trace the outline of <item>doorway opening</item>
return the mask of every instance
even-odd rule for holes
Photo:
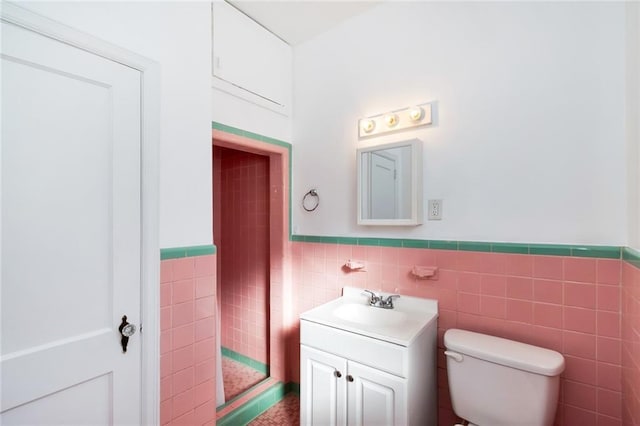
[[[245,392],[230,404],[227,400],[218,410],[218,418],[227,414],[261,389],[286,380],[290,373],[286,368],[288,332],[292,324],[292,310],[291,267],[289,251],[289,202],[290,144],[273,140],[215,123],[212,133],[213,157],[214,241],[217,247],[218,313],[218,324],[225,327],[231,324],[232,330],[218,329],[221,343],[239,339],[240,348],[249,350],[248,360],[224,349],[216,355],[247,362],[255,369],[269,377]],[[225,225],[225,215],[232,215],[234,220],[244,215],[249,223],[239,229],[239,242],[231,231],[236,225]],[[225,289],[226,281],[233,283],[239,278],[253,284],[244,290]],[[228,179],[246,181],[234,190],[223,178],[226,169]],[[237,316],[244,302],[251,312],[246,321]],[[249,344],[250,334],[259,335],[265,336],[263,342]],[[226,196],[223,183],[233,189]],[[225,265],[228,261],[233,265],[229,269],[225,273]],[[256,254],[260,254],[259,260],[253,260]]]
[[[269,206],[269,160],[267,156],[213,145],[214,193],[214,232],[217,249],[217,293],[219,297],[219,322],[225,402],[230,401],[268,377],[269,363],[269,285],[270,281]]]

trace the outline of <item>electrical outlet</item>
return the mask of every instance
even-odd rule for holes
[[[428,200],[428,220],[441,220],[442,218],[442,204],[443,204],[442,200],[438,199],[433,199],[435,200]]]

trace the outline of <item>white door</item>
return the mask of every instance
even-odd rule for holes
[[[2,387],[0,423],[38,425],[131,425],[140,423],[140,385],[141,349],[139,332],[130,338],[126,354],[121,348],[118,327],[124,314],[132,324],[140,321],[140,203],[141,80],[139,71],[3,21],[2,32],[1,237],[1,375]]]
[[[370,198],[370,213],[369,218],[374,219],[394,219],[398,218],[397,211],[397,186],[396,163],[395,159],[391,156],[381,152],[372,152],[370,169],[371,171],[371,177],[370,188],[372,188]]]
[[[348,397],[348,425],[353,426],[372,426],[376,425],[385,426],[402,426],[407,425],[407,403],[406,384],[407,380],[351,361],[348,365],[349,372]]]
[[[344,425],[346,420],[346,376],[347,360],[306,346],[301,345],[301,371],[300,412],[301,426],[325,426]]]

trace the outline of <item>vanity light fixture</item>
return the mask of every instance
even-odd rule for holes
[[[424,112],[423,108],[419,106],[417,106],[409,109],[409,117],[411,121],[416,122],[422,119]]]
[[[361,120],[360,121],[360,129],[366,133],[368,133],[372,132],[375,128],[375,121],[371,119],[363,119]]]
[[[391,128],[398,124],[398,117],[396,114],[392,113],[385,115],[384,120],[387,127]]]
[[[432,103],[424,103],[409,107],[360,119],[358,129],[360,138],[375,136],[390,132],[394,132],[420,126],[432,124]]]

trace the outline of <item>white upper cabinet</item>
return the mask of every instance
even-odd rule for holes
[[[292,92],[292,47],[226,2],[213,2],[213,76],[212,83],[213,87],[275,111],[286,116],[290,115]]]

